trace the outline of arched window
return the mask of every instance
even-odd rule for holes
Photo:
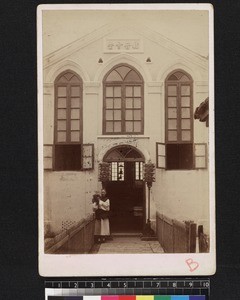
[[[193,81],[190,75],[181,70],[176,70],[169,75],[166,80],[165,92],[166,96],[166,169],[189,169],[193,168]]]
[[[82,135],[82,80],[75,72],[67,70],[58,76],[55,81],[55,114],[54,147],[55,151],[54,160],[54,170],[81,170],[81,157]]]
[[[142,134],[144,130],[144,118],[143,83],[143,79],[139,72],[132,67],[126,64],[123,64],[116,66],[105,75],[103,82],[104,93],[103,108],[103,134]]]

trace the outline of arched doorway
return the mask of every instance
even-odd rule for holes
[[[107,162],[111,164],[111,180],[106,185],[107,193],[111,202],[111,214],[110,221],[112,233],[138,233],[142,232],[145,218],[145,186],[143,180],[143,170],[144,156],[139,150],[129,145],[122,145],[110,149],[103,158],[104,162]]]

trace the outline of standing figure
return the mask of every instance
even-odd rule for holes
[[[93,198],[93,209],[95,212],[96,219],[95,224],[95,230],[94,234],[95,238],[95,242],[101,243],[106,241],[106,238],[110,236],[109,216],[110,210],[110,201],[106,196],[106,190],[102,188],[101,192],[101,196],[96,194]]]

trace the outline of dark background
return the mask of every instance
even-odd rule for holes
[[[44,279],[38,275],[38,236],[37,219],[38,215],[37,190],[37,106],[36,31],[36,8],[38,4],[57,3],[64,3],[63,1],[4,0],[0,2],[0,74],[1,78],[0,99],[0,110],[1,114],[0,125],[1,139],[0,148],[0,188],[1,192],[0,205],[0,299],[44,299]],[[232,299],[240,300],[240,217],[240,206],[239,202],[240,182],[239,170],[240,164],[239,146],[240,134],[240,75],[239,56],[240,52],[239,29],[240,1],[234,0],[210,1],[214,6],[215,10],[215,99],[216,151],[216,188],[217,224],[217,273],[211,277],[211,300]],[[164,3],[177,3],[177,1],[164,1]],[[194,3],[194,1],[181,1],[187,3]],[[65,1],[70,4],[78,1]]]

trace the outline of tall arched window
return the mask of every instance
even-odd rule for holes
[[[143,79],[139,72],[132,67],[126,64],[122,64],[116,66],[105,75],[103,82],[104,93],[103,108],[103,134],[142,134],[144,130],[144,105],[143,96],[144,92],[143,90],[144,84]]]
[[[54,139],[55,143],[54,168],[56,170],[81,170],[81,157],[82,135],[82,80],[75,72],[68,70],[58,76],[55,81],[55,130]]]
[[[166,169],[189,169],[193,168],[193,81],[190,75],[181,70],[176,70],[169,75],[166,80],[165,92],[166,96]]]

